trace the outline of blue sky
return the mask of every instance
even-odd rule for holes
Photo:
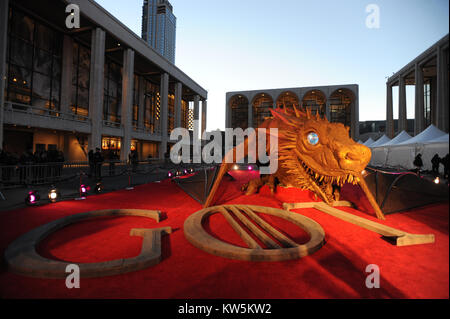
[[[373,120],[386,120],[386,78],[398,70],[449,32],[449,2],[444,0],[385,0],[381,1],[333,0],[306,1],[300,0],[274,1],[270,0],[170,0],[177,18],[176,53],[176,65],[208,91],[208,130],[225,129],[225,93],[230,91],[341,84],[359,84],[360,121]],[[96,0],[100,4],[137,34],[141,35],[142,0]],[[374,3],[380,8],[380,28],[366,28],[366,6]],[[407,87],[407,118],[414,118],[414,87]],[[393,90],[394,118],[397,118],[397,91]]]

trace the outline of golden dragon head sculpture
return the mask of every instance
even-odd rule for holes
[[[288,187],[296,187],[312,191],[325,202],[330,205],[339,200],[340,187],[347,183],[360,185],[379,218],[384,220],[384,216],[362,177],[362,172],[369,162],[371,157],[371,152],[369,148],[352,140],[349,135],[349,128],[340,123],[330,123],[325,117],[321,118],[319,114],[313,115],[309,108],[304,111],[298,110],[294,106],[294,111],[289,112],[284,107],[284,111],[277,109],[271,110],[273,117],[266,119],[259,127],[268,129],[273,128],[278,128],[278,169],[274,174],[250,182],[243,187],[247,194],[255,193],[264,183],[273,184],[276,180],[282,185]],[[223,175],[231,166],[224,161],[210,195],[206,202],[205,207],[209,206]],[[269,185],[273,191],[275,186]]]

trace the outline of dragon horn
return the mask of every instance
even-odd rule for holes
[[[385,217],[368,187],[362,175],[358,175],[359,179],[358,183],[365,194],[371,205],[374,209],[377,217],[378,219],[385,220]]]
[[[295,113],[296,117],[299,118],[300,116],[296,107],[294,103],[293,106]]]

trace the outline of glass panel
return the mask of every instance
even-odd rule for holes
[[[51,74],[52,66],[52,56],[46,51],[41,50],[39,49],[35,49],[34,62],[34,70],[42,73],[46,75],[50,75]]]
[[[34,21],[30,18],[26,16],[25,16],[20,12],[14,9],[13,13],[13,17],[12,21],[11,28],[12,33],[29,42],[33,42],[34,25]]]
[[[12,37],[11,38],[11,58],[10,62],[17,65],[22,66],[29,68],[31,68],[32,65],[33,51],[32,45],[29,44],[19,39]]]

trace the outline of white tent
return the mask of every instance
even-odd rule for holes
[[[446,133],[436,128],[432,123],[428,128],[416,136],[410,139],[396,145],[406,145],[418,143],[426,143],[443,135]]]
[[[374,144],[374,141],[370,136],[369,139],[362,145],[368,146],[369,147],[373,142]]]
[[[382,145],[378,145],[381,146],[396,145],[412,138],[407,132],[403,130],[403,131],[399,133],[396,137],[386,143]]]
[[[422,154],[422,160],[424,165],[422,169],[427,170],[431,170],[431,159],[436,153],[441,157],[445,156],[449,151],[448,134],[438,129],[433,125],[430,125],[428,128],[416,136],[411,138],[407,139],[406,133],[400,138],[401,134],[398,135],[399,139],[404,138],[405,140],[397,144],[392,143],[395,139],[392,140],[388,143],[372,149],[372,154],[371,165],[379,166],[394,167],[404,169],[411,169],[415,168],[413,162],[418,153]],[[443,138],[447,135],[447,139]]]
[[[384,134],[383,136],[378,139],[378,140],[371,144],[370,143],[370,148],[371,148],[375,147],[380,146],[390,141],[391,139]]]
[[[447,142],[448,144],[449,140],[449,134],[444,134],[446,135],[443,135],[437,138],[430,141],[430,143],[436,143]]]

